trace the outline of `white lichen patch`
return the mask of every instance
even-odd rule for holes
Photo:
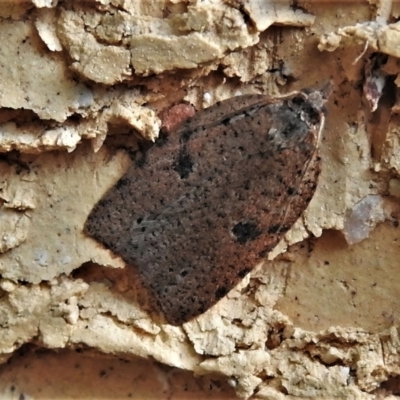
[[[8,210],[4,208],[0,208],[0,218],[1,222],[0,229],[0,253],[3,253],[18,246],[26,240],[28,235],[28,231],[30,227],[30,222],[29,218],[25,215],[16,211]]]
[[[383,208],[383,199],[378,195],[368,195],[356,204],[353,207],[348,213],[345,220],[343,231],[346,241],[350,244],[355,244],[368,237],[371,232],[379,222],[383,222],[387,217]]]

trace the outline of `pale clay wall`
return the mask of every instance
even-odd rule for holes
[[[128,360],[138,355],[167,365],[228,382],[241,398],[272,399],[299,398],[390,399],[399,391],[396,378],[400,373],[400,340],[398,330],[400,288],[398,266],[399,246],[400,142],[398,93],[400,44],[399,3],[391,0],[349,1],[311,1],[267,0],[151,1],[97,0],[90,2],[37,1],[0,3],[0,205],[0,350],[4,364],[0,380],[1,398],[47,398],[52,397],[73,398],[74,394],[63,386],[58,376],[68,376],[88,399],[100,388],[104,386],[103,399],[115,383],[119,398],[146,398],[140,390],[131,390],[132,380],[111,375],[106,385],[97,364],[81,358],[77,369],[74,352],[44,353],[41,363],[38,353],[23,353],[31,373],[17,379],[24,367],[11,357],[21,346],[31,343],[43,349],[87,348]],[[84,222],[96,202],[120,178],[131,162],[126,150],[135,150],[138,136],[157,141],[163,111],[184,101],[199,110],[234,95],[249,93],[276,95],[307,87],[318,88],[331,79],[334,89],[327,105],[327,120],[320,148],[323,166],[316,194],[304,214],[265,262],[261,264],[211,310],[180,327],[166,325],[149,311],[147,297],[135,278],[135,271],[82,232]],[[181,393],[190,378],[147,361],[131,361],[123,369],[118,358],[105,358],[97,353],[95,360],[117,369],[119,374],[137,367],[146,385],[161,389],[152,398],[201,398],[209,385],[195,383],[193,391]],[[221,382],[215,398],[233,398],[230,387]],[[53,386],[51,395],[38,391],[39,385]],[[78,376],[88,375],[86,382],[74,377],[74,367]],[[96,382],[96,390],[88,388],[87,381]],[[55,377],[43,383],[44,374]]]

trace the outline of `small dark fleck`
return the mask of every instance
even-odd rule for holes
[[[162,147],[167,144],[168,140],[168,134],[167,134],[164,132],[160,132],[158,139],[155,142],[155,146],[160,147]]]
[[[228,292],[228,289],[225,287],[219,287],[216,291],[216,297],[219,299],[223,298]]]
[[[256,239],[262,233],[258,228],[256,224],[249,222],[240,222],[235,225],[232,229],[232,233],[236,238],[239,243],[243,244],[249,241]]]
[[[121,187],[129,185],[129,180],[125,177],[122,178],[117,182],[116,187],[120,189]]]
[[[190,155],[183,150],[178,155],[177,159],[174,163],[173,165],[173,169],[178,173],[181,179],[184,179],[188,177],[193,170],[193,166],[194,164]]]
[[[182,135],[181,133],[181,138],[183,143],[188,142],[190,138],[194,132],[195,131],[187,130],[183,130]]]
[[[138,151],[135,155],[135,165],[139,168],[143,168],[146,164],[146,158],[147,160],[146,152],[144,152]]]
[[[238,273],[239,278],[243,279],[250,271],[249,269],[245,268],[241,270]]]

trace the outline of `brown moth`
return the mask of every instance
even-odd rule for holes
[[[162,136],[146,152],[137,152],[134,165],[98,203],[88,217],[85,227],[87,233],[118,255],[128,264],[138,269],[144,285],[155,298],[169,323],[181,324],[206,311],[228,293],[279,241],[303,213],[314,194],[320,169],[318,146],[324,121],[325,92],[321,91],[294,92],[281,98],[271,98],[261,95],[245,95],[220,102],[189,119],[171,134]]]

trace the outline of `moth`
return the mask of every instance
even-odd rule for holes
[[[325,117],[326,90],[299,91],[276,99],[262,95],[243,95],[220,102],[192,117],[170,134],[161,136],[149,150],[136,153],[132,167],[104,196],[92,210],[85,224],[85,229],[88,234],[118,255],[129,265],[137,268],[144,285],[155,299],[169,323],[179,325],[203,313],[227,294],[280,240],[302,214],[311,200],[316,189],[321,164],[318,148]]]

